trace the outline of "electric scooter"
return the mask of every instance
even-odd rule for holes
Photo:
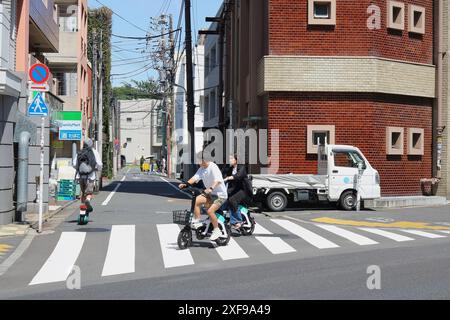
[[[89,221],[89,215],[87,211],[87,207],[85,204],[81,204],[83,205],[80,205],[80,212],[78,218],[78,225],[87,225]]]
[[[238,208],[238,212],[239,210],[243,221],[243,223],[239,229],[234,229],[239,232],[244,236],[248,236],[252,235],[255,229],[256,222],[254,218],[251,214],[247,207],[243,205],[239,205]]]
[[[203,193],[203,190],[193,187],[188,187],[183,190],[187,190],[192,196],[191,207],[190,211],[186,210],[181,210],[173,211],[173,222],[177,224],[184,225],[178,236],[177,242],[179,249],[186,249],[192,245],[193,240],[192,231],[194,231],[196,236],[197,240],[202,240],[212,235],[213,227],[209,217],[205,220],[202,221],[202,226],[194,230],[191,225],[192,219],[194,214],[194,210],[196,199],[199,195]],[[219,227],[223,234],[215,241],[218,246],[226,246],[230,240],[231,234],[231,229],[229,223],[228,224],[222,211],[215,212],[218,219]]]

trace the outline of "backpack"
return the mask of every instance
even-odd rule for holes
[[[79,153],[77,157],[77,171],[80,175],[81,176],[87,176],[89,175],[95,170],[96,166],[96,161],[95,156],[92,150],[93,149],[83,148]]]

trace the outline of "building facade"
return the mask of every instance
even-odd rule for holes
[[[16,214],[17,167],[18,145],[20,133],[26,131],[30,133],[31,139],[29,144],[28,165],[28,180],[23,182],[27,184],[27,213],[33,213],[37,211],[36,200],[40,163],[39,159],[40,151],[39,141],[40,133],[40,118],[27,117],[27,111],[31,95],[28,89],[28,70],[31,65],[38,62],[48,64],[44,54],[50,52],[57,52],[59,48],[59,36],[57,30],[57,8],[52,0],[39,1],[21,0],[5,0],[0,2],[1,33],[0,78],[0,150],[0,224],[5,224],[24,219],[23,213]],[[52,114],[46,118],[44,133],[45,140],[44,175],[44,190],[43,194],[44,210],[47,210],[48,202],[49,156],[50,150],[49,133],[51,125]],[[61,101],[54,96],[56,86],[51,75],[49,81],[50,92],[46,93],[45,101],[52,112],[62,107]]]
[[[175,74],[174,103],[174,112],[173,129],[176,130],[176,142],[173,146],[171,164],[172,168],[171,172],[175,172],[179,176],[182,171],[186,172],[183,165],[178,160],[182,158],[184,151],[190,152],[186,146],[188,139],[188,127],[187,110],[186,89],[187,85],[186,80],[186,55],[184,54],[178,58],[180,62]],[[194,66],[193,70],[194,84],[194,105],[196,106],[194,118],[195,138],[195,148],[196,152],[201,151],[203,146],[203,130],[205,118],[204,112],[205,108],[205,103],[208,101],[205,95],[204,57],[205,43],[205,36],[200,36],[193,50],[193,54]]]
[[[118,110],[120,110],[120,135],[121,155],[125,156],[126,163],[131,164],[138,164],[141,157],[147,158],[151,156],[155,159],[159,159],[162,145],[162,127],[163,123],[162,118],[163,114],[159,111],[160,101],[158,100],[138,99],[140,100],[118,100]]]
[[[225,117],[230,114],[235,128],[250,128],[279,130],[279,151],[277,167],[279,173],[312,173],[317,171],[317,139],[334,144],[347,144],[359,147],[374,167],[380,172],[382,195],[421,195],[420,179],[433,177],[433,111],[436,95],[436,68],[434,58],[434,8],[432,0],[376,1],[363,1],[265,0],[261,1],[241,0],[225,3],[226,21],[225,30],[225,95],[231,110],[224,109]],[[271,142],[269,138],[268,149],[270,154]]]

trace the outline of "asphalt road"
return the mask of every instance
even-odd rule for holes
[[[234,237],[227,247],[218,248],[207,240],[195,241],[192,248],[182,251],[177,249],[176,240],[179,226],[172,224],[172,210],[187,209],[190,202],[187,196],[176,189],[174,184],[159,176],[142,174],[135,168],[125,170],[118,180],[97,196],[93,202],[95,210],[88,225],[79,227],[76,222],[78,207],[72,207],[48,223],[43,234],[36,236],[18,260],[0,278],[0,299],[325,299],[450,299],[450,228],[449,207],[345,213],[331,210],[300,210],[269,216],[256,213],[257,233],[250,237]],[[368,289],[368,283],[376,283],[378,289]]]

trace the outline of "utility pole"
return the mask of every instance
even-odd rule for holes
[[[99,55],[99,77],[100,81],[99,88],[99,95],[98,100],[99,100],[98,123],[98,129],[99,135],[98,144],[98,148],[97,150],[100,156],[100,159],[102,159],[103,165],[105,168],[105,163],[103,160],[103,48],[102,41],[103,43],[102,34],[102,30],[100,30]],[[102,175],[100,172],[100,178],[99,183],[100,189],[102,186]]]
[[[194,123],[195,119],[194,92],[193,72],[192,55],[192,43],[191,20],[190,8],[191,6],[191,0],[185,0],[185,35],[186,57],[186,71],[187,93],[187,112],[188,130],[190,137],[190,161],[191,163],[189,175],[190,176],[194,173],[195,159],[195,127]]]
[[[173,127],[174,105],[174,98],[173,94],[174,90],[173,82],[174,84],[175,72],[174,68],[175,66],[175,61],[174,53],[175,47],[173,29],[173,17],[170,13],[169,18],[169,32],[170,30],[169,39],[169,78],[169,110],[167,116],[167,153],[168,151],[167,160],[167,167],[168,177],[172,177],[172,151],[172,131]],[[173,172],[177,172],[175,169]]]
[[[166,52],[167,52],[165,36],[166,32],[166,22],[165,15],[161,15],[159,22],[161,34],[160,57],[161,62],[160,77],[160,82],[162,85],[163,98],[161,112],[161,116],[163,121],[162,126],[162,140],[161,157],[161,161],[166,158],[166,169],[167,167],[168,148],[167,141],[167,101],[166,97],[167,93],[167,69]]]

